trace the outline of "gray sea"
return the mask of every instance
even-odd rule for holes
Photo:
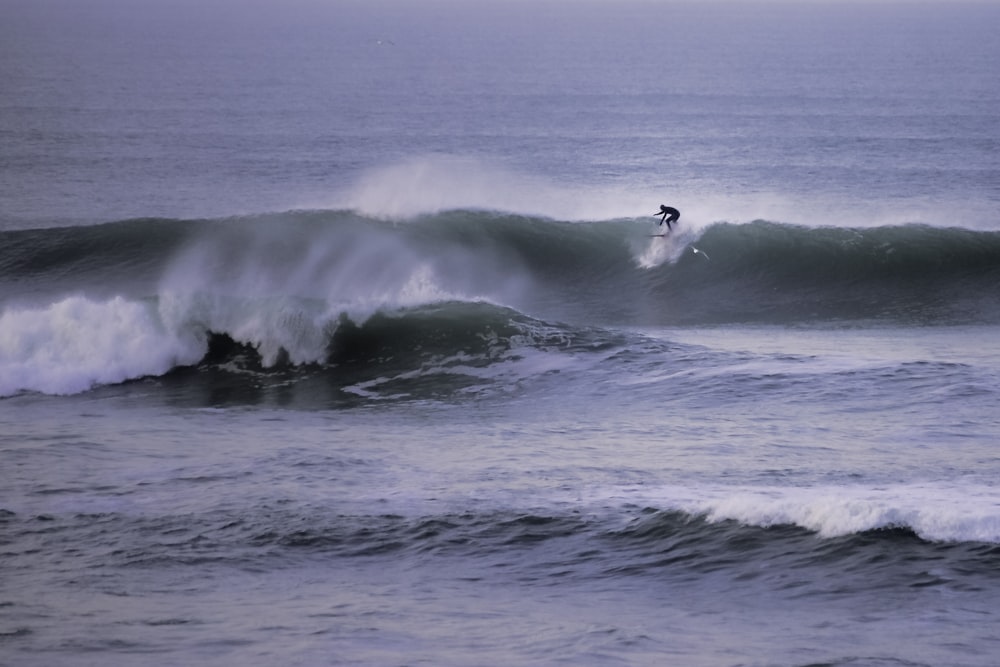
[[[650,0],[0,0],[0,666],[84,665],[434,665],[992,667],[1000,663],[1000,212],[1000,4],[985,2],[677,2]],[[653,214],[664,203],[682,214],[669,233]]]

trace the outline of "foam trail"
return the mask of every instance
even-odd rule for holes
[[[0,396],[8,396],[23,391],[34,391],[57,395],[83,392],[98,384],[109,384],[149,375],[161,375],[177,365],[196,363],[205,353],[204,339],[193,333],[178,335],[165,330],[153,305],[128,300],[118,297],[102,303],[74,295],[41,309],[13,309],[0,314]]]

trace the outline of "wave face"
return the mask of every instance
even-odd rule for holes
[[[427,215],[405,222],[386,222],[347,211],[296,212],[225,220],[134,220],[91,226],[0,233],[0,395],[31,391],[61,394],[198,365],[252,371],[312,367],[365,369],[363,381],[448,361],[468,369],[510,360],[511,351],[595,349],[617,344],[624,331],[644,327],[705,326],[740,323],[787,325],[881,323],[896,325],[1000,323],[996,286],[1000,281],[1000,233],[910,225],[867,229],[811,228],[759,221],[747,224],[716,223],[698,230],[683,224],[669,237],[657,238],[649,218],[575,223],[495,212],[459,210]]]

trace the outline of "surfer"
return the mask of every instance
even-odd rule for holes
[[[666,223],[668,228],[668,231],[672,229],[672,223],[678,222],[681,213],[675,208],[664,205],[660,205],[660,211],[653,216],[662,215],[659,225]]]

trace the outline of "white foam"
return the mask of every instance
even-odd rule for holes
[[[1000,542],[1000,494],[996,488],[970,486],[959,488],[943,485],[911,484],[877,488],[853,487],[825,487],[806,489],[764,489],[718,498],[703,508],[711,520],[734,519],[748,524],[766,526],[784,523],[795,524],[815,531],[825,538],[884,528],[902,527],[911,529],[925,539],[941,541],[968,541]]]
[[[106,301],[93,301],[77,295],[43,307],[11,309],[0,314],[0,396],[8,396],[23,391],[34,391],[52,394],[71,394],[85,391],[98,384],[118,383],[128,379],[164,373],[176,365],[196,363],[204,353],[204,340],[195,335],[179,335],[164,328],[154,305],[117,297]]]
[[[911,529],[925,539],[941,541],[969,541],[1000,542],[1000,494],[997,489],[971,485],[960,488],[938,484],[908,484],[877,488],[853,487],[825,487],[806,489],[764,489],[718,498],[703,508],[711,520],[734,519],[748,524],[766,526],[785,523],[798,525],[815,531],[825,538],[877,529],[901,527]]]
[[[654,490],[643,487],[628,488],[617,498],[704,517],[714,522],[731,520],[754,526],[798,525],[827,538],[880,529],[899,528],[911,529],[923,539],[935,541],[977,541],[1000,544],[1000,488],[978,482],[951,481],[931,483],[909,483],[880,486],[852,485],[830,485],[810,487],[664,487]]]

